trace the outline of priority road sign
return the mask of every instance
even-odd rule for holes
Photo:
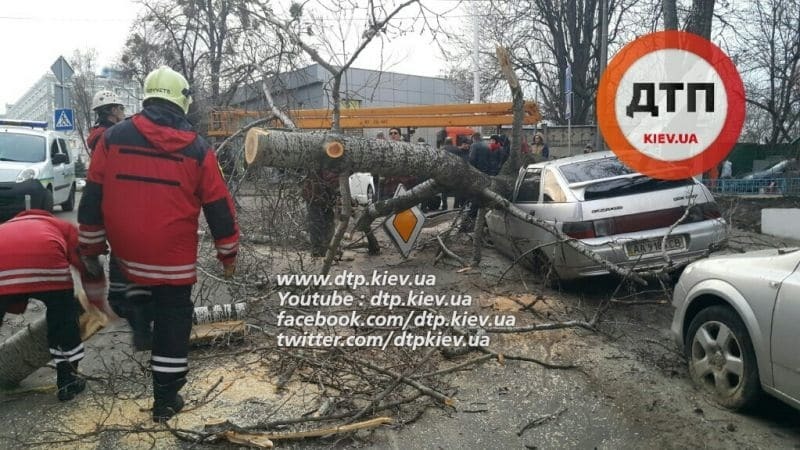
[[[63,84],[71,78],[74,72],[72,68],[62,55],[51,65],[51,69],[59,83]]]
[[[412,208],[392,214],[384,223],[384,229],[395,244],[404,258],[408,257],[423,227],[425,217],[417,205]],[[395,197],[406,192],[402,184],[397,187]]]
[[[74,130],[73,109],[56,109],[54,113],[54,129],[57,131],[70,131]]]

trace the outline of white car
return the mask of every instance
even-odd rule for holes
[[[680,180],[657,180],[632,171],[611,152],[594,153],[531,164],[521,170],[511,199],[515,206],[551,224],[565,234],[580,241],[601,257],[618,265],[639,270],[660,268],[666,264],[664,252],[676,263],[703,255],[708,251],[720,248],[727,240],[727,226],[708,188],[691,178]],[[553,268],[555,277],[562,280],[608,274],[606,268],[569,247],[554,245],[560,240],[551,232],[523,221],[501,210],[491,210],[486,219],[489,233],[497,249],[515,259],[528,251],[535,268]]]
[[[365,205],[374,201],[375,197],[375,189],[373,177],[370,173],[359,172],[352,174],[349,178],[349,185],[351,193],[351,197],[357,204]]]
[[[47,129],[47,122],[11,120],[0,119],[0,220],[6,220],[28,207],[52,211],[55,205],[61,205],[62,211],[72,211],[75,205],[75,170],[66,138],[60,133]]]

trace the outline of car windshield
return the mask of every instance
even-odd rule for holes
[[[5,133],[0,133],[0,161],[23,162],[40,162],[45,160],[45,137],[25,134]]]
[[[581,161],[559,167],[569,183],[577,183],[595,181],[587,186],[584,192],[584,199],[587,200],[654,191],[695,184],[693,179],[669,180],[662,180],[654,179],[644,175],[638,174],[620,162],[617,158],[612,157],[596,160]]]

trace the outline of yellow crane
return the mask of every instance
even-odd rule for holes
[[[406,127],[407,128],[432,128],[509,125],[513,123],[512,102],[503,103],[459,104],[424,105],[420,106],[355,108],[342,108],[340,116],[340,125],[342,129]],[[214,137],[228,137],[248,123],[271,114],[264,111],[252,111],[237,109],[211,111],[210,116],[210,123],[208,135]],[[332,110],[328,109],[288,110],[288,115],[299,129],[330,129]],[[540,119],[539,109],[534,102],[525,102],[523,124],[536,124]],[[283,126],[277,119],[271,126]]]

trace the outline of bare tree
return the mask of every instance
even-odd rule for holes
[[[280,42],[262,21],[254,20],[254,14],[262,8],[261,2],[254,0],[143,0],[143,11],[133,29],[120,63],[133,78],[141,80],[151,70],[162,64],[169,65],[183,74],[192,86],[197,98],[210,106],[225,106],[231,102],[238,88],[248,81],[252,81],[252,74],[267,70],[277,57],[287,49],[274,43]]]
[[[800,76],[800,0],[766,0],[762,2],[749,3],[739,12],[735,29],[736,45],[733,56],[745,81],[749,111],[747,128],[759,137],[758,142],[773,144],[795,140],[800,122],[800,92],[797,87]]]
[[[96,68],[95,64],[97,56],[96,50],[92,49],[88,49],[84,51],[76,50],[70,60],[70,64],[74,68],[75,72],[71,80],[72,84],[71,93],[72,105],[75,111],[75,127],[81,139],[85,151],[88,151],[86,144],[86,133],[91,126],[94,120],[93,113],[91,106],[93,97],[97,89],[96,84]]]

